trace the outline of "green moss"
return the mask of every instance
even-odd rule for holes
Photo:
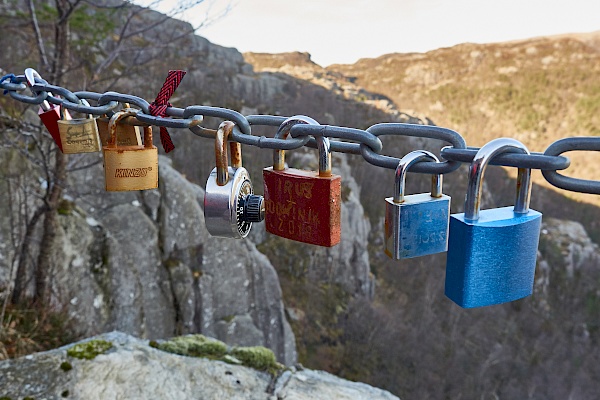
[[[216,341],[207,341],[203,343],[191,343],[188,348],[190,355],[196,357],[210,357],[219,358],[223,356],[227,353],[227,346],[222,342],[214,340]]]
[[[0,397],[0,400],[11,400],[13,399],[7,396],[2,396],[4,397]]]
[[[165,341],[167,342],[159,343],[158,348],[159,349],[163,351],[175,354],[184,355],[188,355],[187,345],[184,343],[172,341]]]
[[[229,352],[226,344],[220,341],[207,338],[202,335],[190,335],[186,336],[175,337],[170,340],[159,343],[155,342],[151,346],[163,351],[175,354],[193,357],[199,357],[222,361],[232,364],[246,366],[275,375],[280,371],[285,368],[282,364],[278,363],[273,352],[265,347],[242,347],[234,348]]]
[[[283,369],[283,366],[277,362],[274,354],[271,350],[261,346],[256,346],[254,347],[241,347],[232,349],[231,354],[235,358],[240,360],[244,366],[250,367],[258,370],[270,372],[271,374],[275,374],[279,370]]]
[[[36,400],[32,397],[26,396],[28,397],[24,397],[23,400]]]
[[[66,361],[65,361],[60,364],[61,371],[62,369],[64,372],[68,372],[69,371],[73,368],[72,364]]]
[[[94,340],[86,342],[75,345],[67,350],[67,355],[75,358],[91,360],[97,356],[105,353],[113,347],[112,343],[107,341],[101,340]]]
[[[201,357],[213,359],[221,359],[227,352],[227,346],[222,342],[217,340],[209,339],[202,335],[188,335],[174,338],[168,341],[157,343],[155,347],[163,351],[170,352],[170,353],[194,357]]]

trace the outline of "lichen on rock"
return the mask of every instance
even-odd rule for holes
[[[261,346],[247,347],[236,347],[229,350],[226,344],[218,340],[206,337],[203,335],[197,334],[175,337],[169,340],[160,342],[156,341],[150,341],[150,346],[163,351],[184,356],[199,357],[222,361],[232,364],[238,364],[275,375],[286,367],[277,362],[275,355],[271,350]]]
[[[232,348],[231,355],[242,362],[242,365],[250,367],[259,370],[268,372],[274,375],[285,367],[281,364],[277,363],[274,353],[270,350],[261,346],[255,346],[251,347],[242,347]]]
[[[113,347],[113,343],[103,340],[91,340],[86,342],[80,343],[73,346],[67,350],[67,355],[74,358],[90,360],[94,359],[97,356],[105,353]]]
[[[73,368],[72,364],[66,361],[65,361],[60,364],[60,369],[64,371],[64,372],[68,372],[69,371]]]

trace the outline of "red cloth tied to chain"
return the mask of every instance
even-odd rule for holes
[[[154,116],[165,117],[167,116],[166,111],[167,108],[172,106],[169,100],[185,75],[187,71],[177,70],[170,70],[167,77],[154,102],[150,104],[149,108],[150,114]],[[160,138],[162,146],[165,152],[168,153],[174,149],[175,147],[169,134],[166,128],[161,126],[160,129]]]

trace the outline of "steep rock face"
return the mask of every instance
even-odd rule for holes
[[[175,355],[148,346],[147,342],[119,332],[113,332],[89,339],[97,342],[102,341],[110,343],[111,349],[88,360],[70,356],[66,353],[74,345],[17,359],[0,362],[0,372],[1,380],[0,395],[17,398],[31,397],[49,399],[58,399],[66,397],[73,399],[142,398],[179,399],[199,398],[206,399],[306,400],[318,398],[348,400],[364,399],[375,400],[392,400],[398,398],[385,391],[360,383],[347,381],[321,371],[302,370],[298,371],[293,368],[274,378],[270,375],[250,368],[207,359]]]
[[[582,301],[582,299],[566,298],[564,292],[565,288],[575,288],[581,296],[585,297],[591,302],[595,302],[598,296],[594,284],[594,278],[598,273],[596,269],[600,262],[600,250],[597,244],[592,241],[581,223],[546,217],[543,221],[539,248],[538,267],[535,286],[536,304],[545,315],[550,315],[565,306],[556,303],[557,301],[569,304]],[[584,329],[587,330],[587,322]]]
[[[272,348],[281,362],[291,364],[296,361],[295,340],[284,314],[278,277],[269,261],[249,242],[211,238],[204,227],[202,205],[204,190],[188,181],[171,167],[168,159],[160,158],[160,188],[154,191],[140,192],[105,193],[102,167],[98,165],[72,173],[61,214],[58,243],[54,256],[54,268],[50,273],[54,305],[65,308],[75,321],[80,334],[87,335],[116,329],[150,339],[167,337],[179,333],[207,332],[232,344],[263,345]],[[9,282],[10,261],[14,256],[14,249],[8,248],[0,263],[0,282]],[[10,204],[19,204],[20,199],[8,193],[1,215],[10,218]],[[8,239],[8,231],[1,236]]]

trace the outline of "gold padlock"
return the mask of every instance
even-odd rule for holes
[[[61,118],[58,122],[59,133],[62,146],[62,152],[66,154],[72,154],[94,152],[99,152],[101,148],[96,120],[89,114],[87,118],[81,118],[66,120],[65,115],[64,107],[60,108]],[[85,105],[89,105],[84,99],[80,102]]]
[[[152,144],[152,127],[148,126],[144,127],[144,145],[119,146],[117,137],[118,123],[120,119],[130,116],[135,116],[138,112],[134,110],[126,110],[115,113],[109,121],[108,128],[110,136],[107,145],[103,146],[105,178],[105,187],[107,191],[128,191],[154,189],[158,187],[158,148]]]
[[[140,130],[140,127],[122,123],[117,125],[117,145],[122,146],[142,145]],[[97,119],[98,130],[102,146],[107,146],[110,136],[108,125],[110,119],[106,114]],[[128,110],[130,107],[128,103],[124,103],[124,110]]]

